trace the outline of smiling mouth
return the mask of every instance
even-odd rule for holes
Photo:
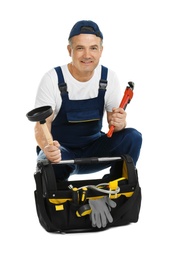
[[[91,61],[82,61],[80,62],[87,65],[92,63],[94,61],[89,60]]]

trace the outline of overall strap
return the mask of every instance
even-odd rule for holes
[[[58,76],[58,85],[61,92],[62,93],[68,92],[67,91],[67,84],[65,83],[61,67],[59,66],[54,68],[56,69],[55,70]],[[101,78],[99,84],[99,89],[101,89],[105,90],[107,86],[107,78],[108,68],[102,65],[101,66]]]
[[[67,84],[65,83],[61,67],[59,66],[54,68],[57,74],[58,78],[58,86],[61,93],[62,95],[62,93],[66,93],[67,91]]]
[[[105,90],[107,86],[107,78],[108,68],[102,65],[101,68],[102,66],[101,77],[99,84],[99,89],[101,89]]]

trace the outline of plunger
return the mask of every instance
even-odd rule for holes
[[[48,118],[53,112],[52,107],[50,106],[45,106],[37,108],[36,108],[27,113],[26,115],[29,120],[33,122],[38,122],[40,123],[43,130],[45,136],[49,145],[51,145],[53,144],[53,140],[46,123],[46,118]]]
[[[44,106],[32,110],[26,114],[27,117],[30,121],[35,122],[40,122],[40,123],[42,127],[46,138],[49,145],[51,145],[53,144],[53,140],[50,133],[48,128],[46,124],[46,118],[50,116],[53,112],[51,107],[49,106]],[[93,157],[89,158],[77,158],[73,160],[64,160],[57,163],[60,164],[83,164],[94,163],[111,161],[116,160],[121,160],[121,157],[104,157],[102,158]]]

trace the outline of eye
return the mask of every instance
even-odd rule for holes
[[[81,46],[79,46],[75,49],[79,50],[83,50],[84,48]]]
[[[97,50],[99,48],[96,46],[92,46],[91,49],[93,50]]]

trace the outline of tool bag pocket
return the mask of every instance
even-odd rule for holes
[[[55,176],[52,165],[49,161],[45,160],[37,163],[37,170],[35,174],[36,189],[34,193],[37,213],[40,223],[47,232],[65,232],[98,231],[115,226],[119,226],[137,222],[139,218],[141,203],[141,189],[139,185],[137,171],[130,156],[124,155],[116,163],[122,167],[117,167],[119,172],[116,175],[117,179],[113,179],[113,175],[109,174],[103,179],[82,180],[72,181],[56,182]],[[116,207],[111,209],[111,214],[113,218],[113,222],[107,224],[105,228],[101,228],[93,227],[91,221],[91,210],[88,202],[91,199],[98,199],[103,197],[107,196],[116,203]]]

